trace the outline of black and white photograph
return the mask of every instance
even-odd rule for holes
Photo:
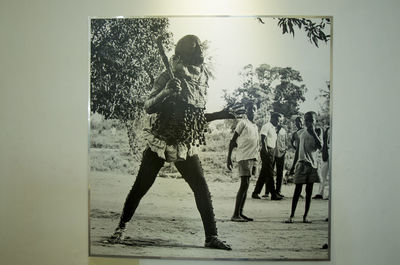
[[[221,260],[331,260],[331,224],[336,221],[331,218],[330,204],[335,192],[331,188],[332,175],[331,171],[332,69],[333,17],[329,16],[205,16],[95,17],[89,19],[89,170],[88,174],[89,192],[89,256],[114,257]]]

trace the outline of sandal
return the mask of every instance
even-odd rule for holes
[[[232,250],[231,246],[224,241],[219,240],[216,236],[212,236],[212,237],[207,240],[206,239],[205,246],[207,248],[219,249],[226,250]]]
[[[114,232],[108,240],[109,243],[116,244],[121,243],[125,238],[125,236],[126,228],[117,227]]]

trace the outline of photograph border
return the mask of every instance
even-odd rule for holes
[[[90,158],[91,120],[91,34],[91,21],[94,19],[124,19],[147,18],[259,18],[306,18],[310,19],[327,18],[331,19],[330,28],[330,37],[329,41],[330,49],[330,62],[329,66],[330,78],[330,84],[329,117],[331,131],[334,128],[333,121],[334,84],[333,81],[333,64],[334,16],[332,15],[246,15],[228,15],[149,15],[127,16],[88,16],[88,23],[88,104],[88,157]],[[187,257],[176,257],[148,256],[116,255],[94,254],[91,250],[91,217],[90,212],[91,188],[89,183],[90,173],[90,159],[88,161],[88,170],[87,174],[88,184],[88,251],[89,263],[92,264],[89,258],[110,258],[114,259],[123,258],[130,260],[151,259],[171,260],[206,261],[248,261],[252,262],[263,261],[310,261],[314,262],[323,261],[332,261],[332,173],[332,149],[329,153],[329,177],[328,181],[329,189],[328,214],[328,254],[327,258],[319,259],[276,258],[217,258]],[[333,141],[331,137],[331,146],[333,146]]]

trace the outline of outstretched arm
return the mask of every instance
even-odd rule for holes
[[[236,117],[232,114],[228,113],[223,110],[222,111],[210,113],[206,113],[205,116],[207,122],[210,122],[214,120],[225,119],[233,119]]]
[[[208,123],[214,120],[227,119],[234,119],[238,118],[236,117],[245,113],[245,111],[242,105],[237,104],[235,105],[230,105],[220,111],[211,113],[207,113],[206,112],[205,117]]]
[[[237,143],[236,141],[238,137],[239,136],[237,132],[235,132],[230,142],[229,146],[227,162],[227,169],[231,171],[233,164],[231,158],[232,152],[235,147],[237,147]]]

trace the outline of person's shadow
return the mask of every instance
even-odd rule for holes
[[[101,245],[105,246],[109,246],[118,244],[130,246],[145,247],[153,246],[156,247],[161,247],[182,248],[204,248],[204,246],[197,245],[183,244],[169,240],[167,240],[156,238],[148,238],[144,239],[140,238],[132,238],[127,236],[124,240],[118,243],[114,244],[109,242],[107,237],[102,237],[101,240]]]

